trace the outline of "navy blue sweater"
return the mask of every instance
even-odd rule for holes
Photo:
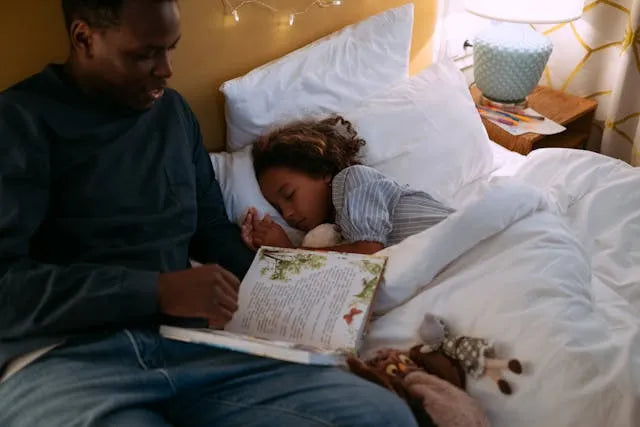
[[[201,262],[219,263],[240,277],[244,275],[254,254],[241,243],[239,230],[226,216],[220,190],[204,147],[197,120],[181,96],[171,89],[148,111],[137,113],[99,104],[85,97],[73,83],[66,79],[59,64],[50,67],[0,94],[0,371],[10,358],[58,341],[63,337],[143,324],[154,324],[158,320],[157,285],[159,273],[188,268],[190,257]]]

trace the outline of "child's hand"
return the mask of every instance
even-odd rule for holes
[[[258,220],[256,215],[254,217],[252,229],[253,241],[254,246],[258,247],[263,245],[287,248],[293,248],[294,246],[280,225],[274,222],[271,217],[267,214],[262,220]]]
[[[246,213],[243,221],[241,227],[241,237],[244,243],[251,249],[255,251],[258,248],[253,244],[254,237],[253,235],[254,231],[253,226],[254,220],[258,218],[258,214],[255,207],[250,207]]]

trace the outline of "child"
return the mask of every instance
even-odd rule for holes
[[[338,251],[370,254],[401,241],[440,222],[454,211],[423,192],[400,185],[376,170],[359,164],[357,155],[366,142],[360,139],[350,123],[339,116],[325,120],[300,122],[272,132],[254,143],[253,152],[254,169],[263,195],[278,210],[289,225],[307,232],[324,223],[338,224],[344,239],[348,243],[325,249]],[[253,249],[262,245],[282,247],[293,247],[283,229],[268,216],[260,220],[256,210],[251,208],[242,224],[243,241]]]

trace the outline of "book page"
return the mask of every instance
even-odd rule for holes
[[[385,258],[366,255],[284,249],[263,247],[258,253],[240,288],[239,297],[239,309],[225,329],[230,332],[274,340],[290,342],[321,350],[337,350],[354,351],[371,305],[375,289],[379,282],[386,260]]]

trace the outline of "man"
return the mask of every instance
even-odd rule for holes
[[[413,417],[403,403],[387,391],[337,369],[296,365],[208,347],[165,340],[156,333],[160,315],[206,319],[211,327],[223,327],[236,309],[238,283],[254,255],[241,242],[239,230],[227,220],[220,192],[205,151],[196,118],[182,98],[165,86],[172,73],[170,56],[180,37],[178,5],[175,0],[62,0],[73,53],[65,65],[54,65],[0,94],[0,376],[0,426],[114,425],[118,426],[215,425],[414,425]],[[208,265],[189,270],[189,257]]]

